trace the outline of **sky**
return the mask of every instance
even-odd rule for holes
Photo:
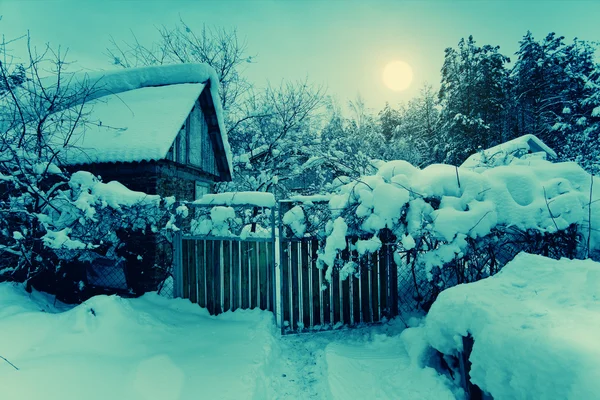
[[[253,63],[247,65],[244,73],[251,82],[260,87],[269,83],[278,84],[283,80],[307,80],[327,87],[327,93],[342,102],[355,99],[359,93],[369,108],[379,110],[387,101],[394,106],[417,95],[423,84],[428,83],[438,87],[445,48],[455,46],[461,37],[473,35],[478,44],[500,45],[502,53],[514,58],[521,37],[529,30],[539,39],[552,31],[564,36],[570,41],[573,37],[600,42],[600,0],[576,1],[513,0],[509,1],[477,0],[466,1],[436,0],[405,1],[301,0],[192,1],[112,0],[0,0],[0,32],[8,39],[30,32],[33,44],[40,46],[47,42],[69,49],[69,59],[76,62],[74,69],[113,69],[106,51],[111,35],[116,41],[130,40],[132,31],[141,42],[149,43],[157,38],[156,27],[162,25],[172,27],[182,18],[192,29],[199,28],[204,24],[237,29],[239,36],[246,39],[249,55],[256,56]],[[410,64],[414,72],[413,84],[406,91],[393,92],[382,82],[382,72],[387,63],[399,59]],[[25,44],[18,41],[13,54],[20,55]]]

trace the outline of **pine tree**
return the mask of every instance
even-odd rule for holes
[[[441,117],[443,133],[435,144],[446,153],[445,162],[456,164],[461,162],[479,147],[487,147],[497,144],[505,137],[505,118],[509,80],[505,65],[511,60],[499,52],[499,46],[485,45],[481,47],[477,46],[473,37],[469,35],[468,39],[460,39],[457,49],[449,48],[445,50],[445,60],[441,71],[442,77],[439,98],[442,109]]]

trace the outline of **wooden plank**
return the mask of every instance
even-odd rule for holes
[[[248,252],[250,259],[250,294],[249,292],[250,300],[250,308],[255,309],[258,305],[258,295],[257,297],[258,289],[258,275],[259,271],[258,264],[259,257],[258,256],[258,242],[249,242],[249,248]]]
[[[324,268],[320,270],[321,281],[324,285],[321,293],[322,295],[322,300],[323,308],[322,306],[323,314],[323,325],[332,325],[331,310],[331,283],[327,282],[325,277],[326,275],[326,265]]]
[[[353,304],[353,300],[351,297],[350,286],[350,282],[354,277],[351,275],[344,279],[341,284],[342,294],[342,312],[343,322],[346,324],[350,324],[354,322],[354,317],[351,313]]]
[[[231,258],[230,253],[231,241],[223,241],[222,244],[223,263],[222,267],[224,280],[223,278],[223,311],[227,311],[231,310]]]
[[[334,325],[342,321],[341,306],[341,287],[340,282],[339,271],[335,268],[333,268],[332,279],[333,306],[333,323]]]
[[[347,324],[351,324],[351,308],[352,302],[350,296],[350,287],[349,283],[352,277],[351,275],[343,279],[340,275],[340,319],[342,323]],[[350,240],[346,238],[347,246],[341,253],[341,257],[343,265],[351,261],[351,253],[349,249]]]
[[[360,266],[361,264],[361,298],[362,302],[361,306],[362,312],[362,321],[366,323],[372,322],[372,313],[371,298],[370,287],[371,289],[370,280],[370,275],[369,264],[370,256],[366,255],[361,258]]]
[[[299,316],[299,278],[298,274],[299,268],[299,264],[298,259],[300,243],[296,241],[291,243],[291,255],[290,259],[291,279],[292,297],[291,295],[292,313],[291,328],[295,330],[298,328]]]
[[[214,257],[213,255],[214,241],[210,240],[205,242],[206,245],[205,250],[205,258],[206,262],[205,267],[206,274],[207,300],[206,308],[210,314],[214,315],[215,311],[214,280],[214,269],[212,265]]]
[[[202,307],[206,307],[206,287],[205,256],[205,241],[199,240],[194,240],[195,244],[196,258],[196,267],[198,279],[198,304]]]
[[[375,254],[371,254],[371,287],[373,318],[373,322],[376,322],[380,320],[379,303],[379,257],[377,253],[373,253]]]
[[[317,267],[316,259],[317,261],[318,241],[316,240],[311,240],[311,261],[309,267],[312,272],[312,303],[313,307],[312,309],[313,321],[312,325],[315,326],[320,325],[323,323],[321,315],[322,308],[321,295],[321,284],[319,279],[321,271]]]
[[[352,324],[359,324],[361,321],[361,314],[360,310],[361,306],[360,301],[360,281],[357,276],[353,276],[350,281],[352,296]]]
[[[394,246],[390,244],[390,258],[389,262],[390,268],[389,272],[390,280],[390,299],[391,305],[390,307],[391,317],[395,317],[399,314],[398,305],[398,268],[394,260]]]
[[[212,265],[214,272],[213,280],[214,284],[214,295],[215,311],[215,315],[222,313],[223,303],[223,298],[221,289],[223,277],[222,276],[222,258],[221,260],[222,242],[224,241],[213,241],[213,263]]]
[[[389,247],[384,244],[379,251],[379,282],[380,294],[379,299],[380,311],[381,315],[389,318],[390,314],[387,303],[388,297],[388,259]]]
[[[283,323],[284,326],[287,323],[289,328],[290,320],[290,304],[289,281],[289,253],[289,242],[284,241],[281,237],[280,256],[280,265],[281,273],[280,277],[281,301],[281,310]],[[286,330],[286,327],[282,326],[282,329]]]
[[[301,271],[301,282],[300,299],[302,307],[302,314],[300,319],[305,327],[311,327],[311,283],[309,280],[309,244],[307,240],[303,240],[300,245]]]
[[[258,301],[258,305],[261,310],[267,310],[268,286],[268,266],[269,260],[267,254],[267,242],[257,242],[258,252],[258,294],[259,298]]]
[[[232,296],[231,300],[232,306],[232,312],[241,307],[240,306],[241,301],[239,288],[240,284],[240,242],[233,241],[231,244],[231,257],[232,271],[231,275],[232,291]]]
[[[249,268],[249,257],[248,252],[249,242],[241,242],[241,308],[246,309],[250,308],[249,287],[249,282],[250,277]]]
[[[190,275],[189,268],[187,264],[188,243],[190,243],[186,240],[181,240],[181,247],[182,255],[181,259],[182,263],[182,274],[183,290],[182,297],[189,299],[190,295]]]

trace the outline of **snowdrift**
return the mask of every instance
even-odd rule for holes
[[[478,282],[454,287],[442,292],[427,315],[425,329],[430,345],[444,354],[456,355],[462,348],[461,337],[471,334],[475,340],[470,359],[472,363],[471,381],[497,399],[596,399],[600,390],[600,306],[600,264],[589,260],[554,260],[522,252],[497,275]]]
[[[172,400],[199,398],[217,399],[264,398],[264,369],[270,353],[274,331],[272,314],[256,310],[226,313],[217,317],[210,316],[206,310],[181,299],[173,300],[164,299],[155,294],[149,294],[137,299],[125,299],[114,296],[97,296],[72,309],[54,305],[54,299],[39,293],[32,296],[25,292],[22,286],[3,283],[0,287],[0,354],[12,362],[19,370],[0,359],[0,399],[91,400],[120,399],[143,400],[153,399]]]

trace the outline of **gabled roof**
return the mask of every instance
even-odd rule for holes
[[[231,152],[223,122],[221,105],[218,93],[219,82],[213,68],[203,64],[179,64],[76,74],[63,76],[61,90],[75,93],[83,87],[91,89],[84,100],[79,101],[79,106],[83,103],[84,120],[71,135],[68,148],[61,150],[60,162],[70,165],[105,162],[128,162],[158,160],[165,158],[182,125],[198,99],[205,113],[211,139],[216,152],[217,163],[222,176],[230,178],[232,169],[231,162]],[[58,149],[62,148],[67,132],[61,136],[51,137],[50,145]],[[44,80],[45,90],[57,90],[56,76]],[[72,104],[75,113],[78,104]]]
[[[542,153],[546,158],[553,159],[557,157],[556,153],[542,141],[534,135],[528,134],[519,137],[482,151],[476,153],[469,156],[461,166],[465,168],[491,167],[509,164],[513,159],[522,157],[527,154],[536,153]]]

